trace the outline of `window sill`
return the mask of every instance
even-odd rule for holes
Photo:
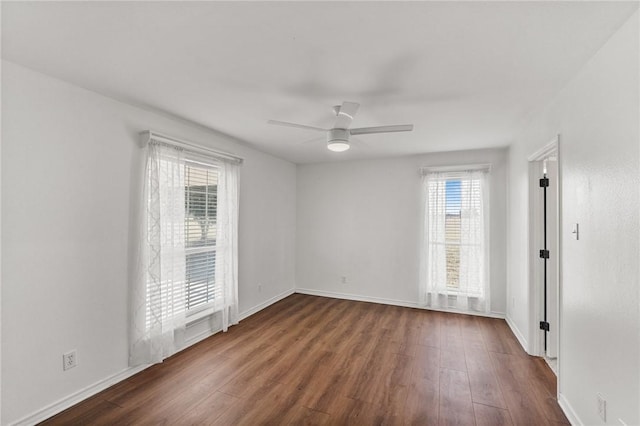
[[[192,313],[188,313],[186,319],[186,324],[188,325],[195,322],[207,317],[211,316],[216,313],[221,311],[219,310],[215,310],[212,303],[208,306],[200,307]]]
[[[484,296],[476,293],[466,293],[451,289],[452,290],[442,291],[437,291],[437,293],[436,294],[444,296],[455,297],[459,296],[466,297],[474,299],[484,299]]]

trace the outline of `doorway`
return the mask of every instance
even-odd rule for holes
[[[529,254],[532,309],[531,314],[533,354],[543,357],[557,376],[558,368],[560,337],[560,218],[560,178],[558,144],[558,137],[529,157],[530,197],[530,249]]]

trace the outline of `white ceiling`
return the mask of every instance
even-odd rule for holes
[[[557,93],[637,7],[637,2],[226,2],[116,2],[2,3],[2,53],[4,58],[92,90],[136,104],[152,107],[234,136],[263,151],[300,163],[377,157],[508,145],[528,114],[547,103]],[[322,139],[306,143],[322,134],[265,124],[269,118],[329,128],[334,118],[331,107],[345,100],[362,104],[352,127],[413,123],[416,130],[406,133],[358,136],[359,143],[346,153],[329,153]]]

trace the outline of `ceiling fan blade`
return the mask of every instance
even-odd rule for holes
[[[317,137],[312,139],[301,142],[303,144],[317,143],[322,141],[326,143],[326,137],[324,136],[320,136],[322,137]]]
[[[381,133],[396,132],[413,131],[413,124],[407,124],[405,125],[394,125],[384,126],[370,127],[351,129],[349,131],[351,135],[370,134]]]
[[[310,130],[321,131],[326,131],[329,129],[325,129],[317,127],[287,122],[275,120],[268,120],[267,123],[269,124],[283,126]]]
[[[348,129],[353,119],[359,108],[359,104],[354,102],[348,102],[344,101],[341,106],[339,110],[337,116],[334,126],[334,128],[343,129]]]

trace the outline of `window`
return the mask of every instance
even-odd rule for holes
[[[488,310],[489,289],[488,284],[488,189],[486,184],[487,170],[473,170],[471,171],[427,171],[423,178],[424,214],[424,231],[421,258],[422,269],[421,280],[421,300],[425,305],[440,308],[454,308],[464,310]]]
[[[238,321],[237,284],[237,247],[239,160],[212,156],[192,150],[193,146],[184,142],[185,147],[149,137],[141,217],[141,231],[135,278],[132,282],[132,335],[130,365],[159,362],[184,346],[184,332],[188,318],[192,320],[213,313],[224,331]]]
[[[196,311],[198,307],[202,308],[213,301],[220,292],[216,291],[215,278],[216,248],[217,204],[218,169],[213,166],[187,161],[185,167],[185,229],[186,263],[186,300],[185,307],[187,311]]]

